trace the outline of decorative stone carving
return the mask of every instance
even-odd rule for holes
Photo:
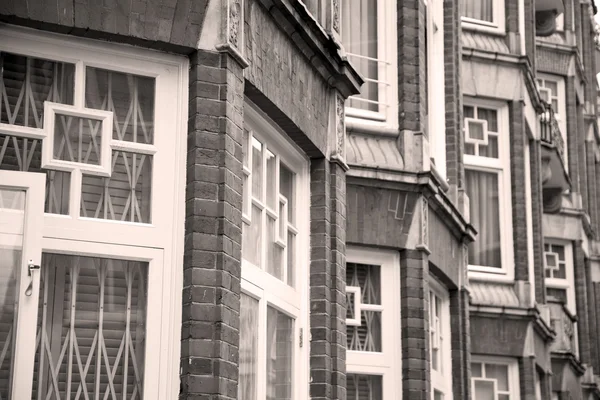
[[[339,0],[333,0],[332,5],[333,3],[333,15],[332,19],[333,19],[332,23],[334,31],[339,34],[341,34],[340,29],[340,23],[341,5]]]
[[[336,156],[343,160],[345,156],[345,135],[346,135],[344,122],[345,114],[344,100],[341,96],[337,95],[336,98]]]
[[[429,242],[428,231],[428,213],[429,209],[428,204],[428,200],[424,197],[422,197],[421,224],[421,242],[424,246],[428,246]]]
[[[228,30],[228,40],[231,45],[240,50],[241,35],[240,33],[241,23],[243,19],[243,12],[241,0],[229,0]]]

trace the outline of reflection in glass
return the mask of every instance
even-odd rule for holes
[[[383,400],[382,389],[382,377],[377,375],[369,375],[347,374],[347,400]]]
[[[280,400],[292,399],[292,394],[293,338],[294,320],[286,315],[271,307],[267,307],[267,399]]]
[[[256,400],[257,394],[258,345],[258,301],[249,296],[242,293],[240,300],[240,338],[239,361],[239,371],[238,398],[248,400]]]

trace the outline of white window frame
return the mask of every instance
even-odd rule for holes
[[[462,26],[467,29],[497,34],[505,34],[505,4],[504,0],[493,0],[493,22],[490,22],[462,16]]]
[[[482,355],[472,355],[471,359],[471,363],[475,363],[499,365],[504,365],[508,366],[508,377],[510,388],[509,396],[511,400],[520,400],[520,392],[519,371],[518,360],[514,358]],[[475,397],[475,380],[482,378],[471,377],[471,390],[473,394],[473,400],[477,400]]]
[[[347,350],[346,354],[347,358],[346,365],[347,374],[374,375],[382,376],[383,400],[399,400],[402,396],[402,380],[397,377],[401,375],[401,335],[400,312],[400,266],[399,253],[392,251],[353,246],[347,248],[346,262],[380,266],[381,276],[382,324],[382,352],[367,352]]]
[[[144,384],[144,399],[159,399],[175,397],[179,390],[180,338],[183,280],[182,270],[184,236],[186,134],[187,130],[189,62],[187,58],[144,49],[11,26],[0,25],[0,50],[12,53],[75,64],[75,90],[74,107],[85,111],[82,86],[85,82],[85,68],[89,66],[156,78],[154,141],[152,145],[130,144],[155,155],[152,171],[152,193],[170,193],[170,196],[151,195],[152,222],[148,224],[80,217],[80,191],[72,190],[68,215],[47,214],[37,223],[42,232],[42,252],[122,259],[148,262],[148,292]],[[0,132],[35,139],[43,139],[43,129],[20,127],[0,123]],[[70,184],[76,188],[81,184],[81,171],[73,170]],[[39,287],[40,274],[35,274],[37,281],[33,287]]]
[[[511,175],[510,162],[510,129],[507,103],[482,99],[464,98],[464,106],[479,107],[497,110],[498,130],[498,159],[464,154],[464,170],[474,170],[498,174],[501,252],[501,258],[502,268],[489,267],[469,264],[469,277],[491,280],[510,281],[514,279],[513,237],[512,218]]]
[[[444,400],[453,400],[452,379],[451,334],[450,318],[451,319],[449,295],[448,290],[434,277],[430,275],[429,284],[429,291],[430,295],[429,300],[430,304],[429,329],[435,329],[436,343],[440,342],[440,335],[442,344],[439,353],[438,367],[442,370],[438,371],[433,369],[433,362],[430,362],[431,370],[431,399],[434,400],[435,391],[442,393]],[[442,309],[440,313],[441,318],[436,318],[431,312],[431,301],[437,297],[440,301],[440,306]],[[430,357],[433,357],[432,349],[435,344],[430,339]]]
[[[246,99],[244,110],[245,125],[248,129],[248,149],[252,149],[252,137],[256,137],[278,157],[282,159],[290,170],[295,173],[295,187],[296,229],[295,289],[242,257],[241,291],[259,302],[258,308],[259,328],[257,386],[257,398],[261,399],[266,397],[266,349],[267,305],[294,318],[293,348],[294,352],[292,394],[292,399],[297,400],[308,398],[309,370],[309,295],[309,232],[310,202],[306,200],[310,197],[309,176],[309,161],[299,148],[288,139],[284,132],[252,103]],[[244,165],[243,172],[248,178],[246,184],[251,188],[252,171]],[[248,190],[244,199],[244,211],[251,200],[251,190]],[[266,251],[265,240],[262,240],[262,261],[266,259]],[[242,218],[249,223],[251,216],[244,212]],[[266,161],[263,161],[263,171],[266,167]],[[252,165],[251,157],[247,165]]]
[[[427,130],[429,141],[429,153],[434,162],[431,167],[435,169],[442,178],[446,180],[446,153],[445,100],[444,53],[444,36],[443,3],[441,0],[425,0],[425,6],[427,9],[427,35],[426,39],[428,43],[427,50],[427,69],[428,73],[427,84],[428,105]]]
[[[574,276],[573,253],[573,248],[572,243],[566,241],[556,240],[545,238],[544,241],[544,273],[545,283],[547,288],[565,289],[567,294],[567,308],[574,316],[576,313],[575,282]],[[563,246],[565,257],[565,271],[566,279],[558,278],[550,278],[546,277],[546,254],[551,252],[547,252],[545,248],[546,245],[555,246]]]
[[[345,113],[346,122],[373,129],[382,128],[395,128],[399,127],[398,120],[397,47],[397,32],[396,3],[388,1],[378,3],[377,28],[377,49],[378,55],[383,55],[384,58],[378,58],[379,67],[378,72],[379,81],[378,90],[378,102],[385,110],[377,112],[346,106]],[[352,63],[352,56],[348,57]],[[348,99],[355,99],[354,95]]]
[[[564,143],[564,155],[565,167],[568,171],[567,130],[567,123],[566,119],[567,115],[566,108],[566,98],[565,79],[561,76],[543,73],[538,73],[536,81],[539,91],[545,90],[548,91],[550,100],[556,100],[558,105],[558,110],[554,110],[554,115],[558,123]],[[547,89],[545,87],[547,81],[556,84],[558,93],[554,95]]]

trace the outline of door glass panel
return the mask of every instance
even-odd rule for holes
[[[382,311],[378,310],[367,310],[361,309],[360,320],[360,325],[347,325],[347,350],[360,351],[378,352],[382,351]],[[346,281],[347,287],[353,287],[360,288],[361,298],[352,301],[360,301],[360,305],[368,305],[372,306],[381,305],[381,282],[380,273],[381,267],[377,265],[369,265],[363,264],[347,263],[346,276]],[[358,316],[351,316],[348,313],[347,318],[355,318]]]
[[[95,165],[100,165],[101,151],[101,144],[102,121],[94,119],[65,115],[56,114],[55,118],[54,137],[54,158],[60,160]]]
[[[240,331],[244,333],[240,337],[239,362],[239,372],[238,399],[256,400],[257,394],[258,347],[258,301],[247,295],[241,293],[240,318]]]
[[[120,398],[143,399],[143,395],[148,263],[140,262],[68,255],[44,254],[42,258],[42,274],[37,329],[36,358],[33,382],[33,399],[93,398],[113,399]]]
[[[294,321],[292,318],[280,312],[273,308],[267,307],[267,398],[275,400],[286,400],[292,398],[293,339]]]
[[[376,375],[370,375],[348,374],[347,377],[347,400],[382,400],[382,376]]]
[[[15,307],[18,294],[16,290],[22,261],[22,252],[25,216],[25,202],[26,192],[22,190],[4,189],[0,187],[0,399],[10,399],[10,386],[13,363],[15,336]]]

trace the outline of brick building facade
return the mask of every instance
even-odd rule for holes
[[[597,380],[600,272],[598,238],[600,181],[593,6],[581,0],[398,1],[248,0],[95,2],[40,0],[0,3],[0,270],[0,398],[255,399],[594,399],[600,396]]]

